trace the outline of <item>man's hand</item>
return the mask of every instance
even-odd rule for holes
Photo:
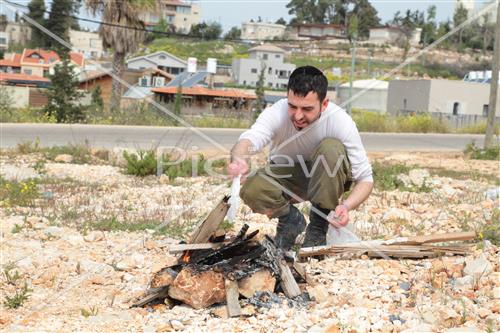
[[[242,175],[241,180],[242,183],[246,177],[244,176],[248,173],[249,169],[247,162],[243,159],[236,159],[228,165],[227,170],[228,174],[233,178],[239,176],[237,175]]]
[[[337,228],[341,228],[346,226],[348,224],[349,220],[349,209],[347,205],[345,204],[341,204],[336,207],[335,211],[331,211],[327,218],[328,218],[328,222],[332,225]]]

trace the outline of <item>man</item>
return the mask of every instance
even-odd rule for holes
[[[356,208],[367,199],[373,188],[372,170],[355,124],[349,115],[338,106],[330,102],[326,97],[328,83],[326,78],[320,70],[311,66],[304,66],[296,69],[290,76],[287,89],[287,99],[283,99],[263,111],[251,128],[242,134],[231,152],[231,162],[228,166],[228,173],[234,177],[241,174],[243,179],[249,171],[248,158],[271,142],[269,165],[246,178],[240,193],[242,200],[255,212],[267,215],[270,218],[278,218],[278,222],[275,240],[278,246],[287,250],[295,244],[296,237],[306,228],[306,222],[304,216],[292,203],[308,199],[312,204],[303,247],[325,245],[329,222],[337,227],[345,227],[349,220],[349,211]],[[343,193],[349,189],[353,180],[355,184],[347,199],[340,202]]]

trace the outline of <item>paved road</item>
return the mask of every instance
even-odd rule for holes
[[[2,148],[14,147],[19,143],[25,141],[33,141],[38,138],[42,146],[48,146],[87,143],[92,147],[112,148],[116,147],[148,149],[157,145],[166,146],[181,146],[190,148],[194,145],[201,149],[230,149],[243,130],[239,129],[190,129],[174,127],[124,126],[90,125],[31,124],[0,124],[0,144]],[[431,134],[381,133],[360,133],[367,151],[458,151],[463,149],[467,143],[475,140],[478,145],[482,147],[483,135]]]

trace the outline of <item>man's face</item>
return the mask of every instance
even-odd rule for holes
[[[323,102],[320,102],[317,93],[311,91],[305,96],[300,96],[296,95],[291,89],[288,93],[288,114],[295,128],[299,131],[303,129],[308,126],[319,118],[321,113],[327,108],[328,104],[328,99],[324,98]]]

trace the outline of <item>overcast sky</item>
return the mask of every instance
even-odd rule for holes
[[[225,30],[233,26],[241,26],[242,21],[256,20],[259,16],[265,21],[269,21],[273,22],[282,17],[289,21],[290,17],[286,6],[289,1],[285,0],[199,0],[201,1],[192,1],[201,5],[201,13],[204,20],[216,21],[222,24]],[[443,21],[448,18],[452,18],[456,0],[415,0],[411,1],[401,0],[397,1],[393,0],[371,0],[370,2],[376,9],[383,23],[391,19],[396,11],[405,12],[407,9],[416,10],[414,9],[425,10],[431,5],[436,5],[438,21]],[[480,7],[488,1],[482,0],[461,0],[474,3],[476,8]]]
[[[202,21],[215,21],[220,23],[226,31],[233,26],[241,27],[241,23],[252,19],[256,20],[259,16],[265,21],[273,22],[282,17],[289,21],[291,18],[286,7],[289,0],[199,0],[191,2],[200,4]],[[396,11],[405,12],[407,9],[416,10],[414,9],[425,10],[431,5],[436,5],[437,9],[437,21],[443,21],[452,17],[456,0],[398,0],[369,0],[376,9],[383,23],[391,19]],[[489,1],[483,0],[460,0],[463,2],[474,3],[476,10]],[[28,5],[31,0],[10,0],[23,5]],[[90,25],[84,22],[80,22],[81,26],[95,29],[97,25]],[[80,15],[83,17],[89,17],[85,9],[82,8]],[[47,8],[50,8],[51,0],[46,0]],[[0,12],[10,12],[4,8],[0,8]]]

